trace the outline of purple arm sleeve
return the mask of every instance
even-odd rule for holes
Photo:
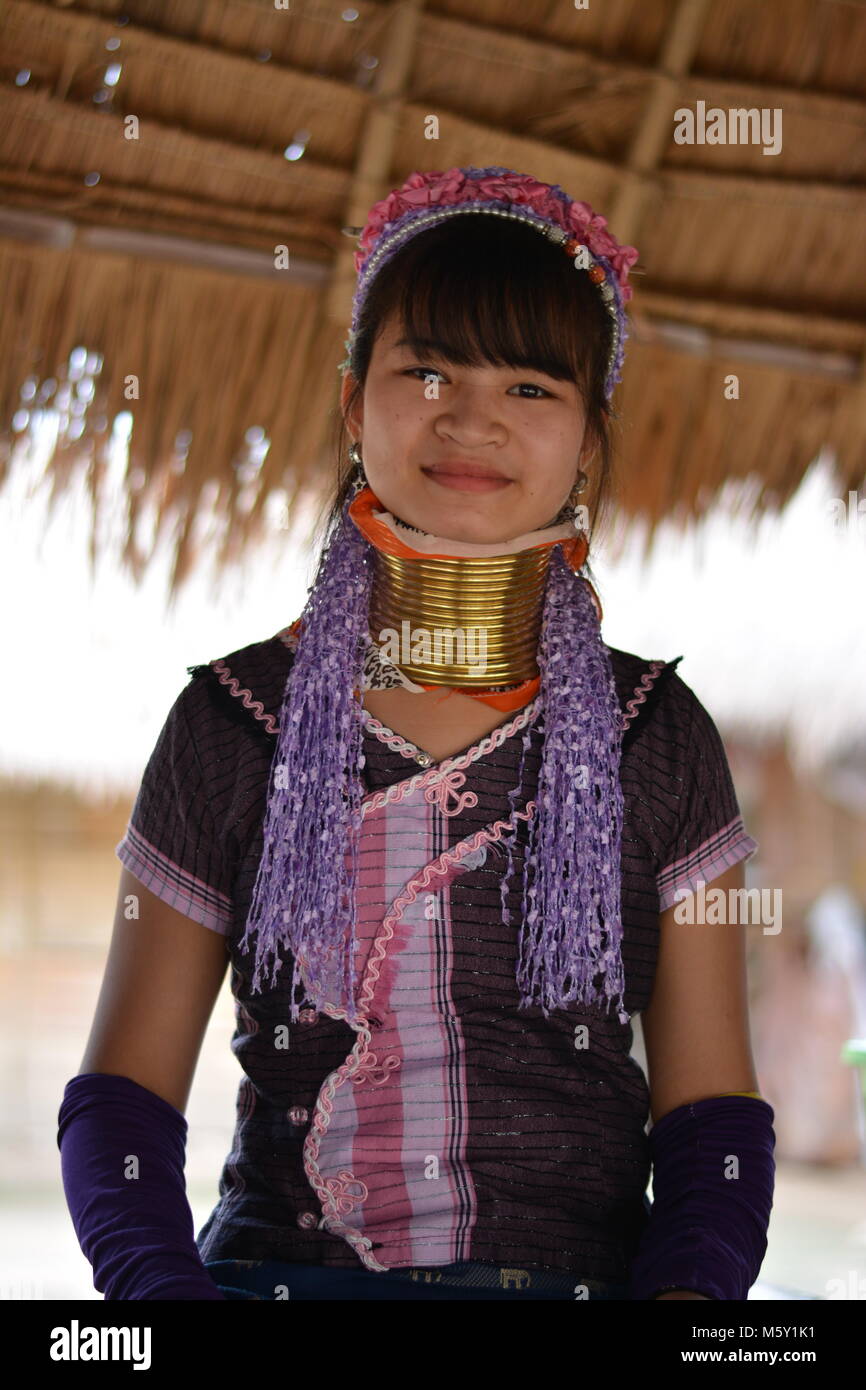
[[[653,1202],[651,1214],[631,1270],[630,1298],[644,1301],[672,1289],[691,1290],[717,1300],[745,1300],[760,1271],[766,1248],[775,1177],[773,1109],[764,1099],[733,1095],[709,1098],[676,1108],[663,1117],[650,1131],[649,1139],[653,1166]]]
[[[127,1077],[103,1074],[82,1074],[68,1081],[58,1116],[58,1141],[65,1195],[80,1246],[92,1266],[94,1287],[109,1300],[223,1300],[224,1296],[205,1269],[195,1243],[192,1216],[186,1196],[184,1170],[187,1123],[185,1117],[165,1100]]]

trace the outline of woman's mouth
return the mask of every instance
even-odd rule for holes
[[[461,470],[461,464],[447,465],[447,471],[444,466],[424,468],[421,471],[434,482],[448,489],[479,493],[497,491],[510,485],[511,480],[495,474],[479,471]]]

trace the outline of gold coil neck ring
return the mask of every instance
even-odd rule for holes
[[[541,629],[545,583],[553,547],[543,547],[507,555],[469,558],[395,557],[377,550],[369,614],[370,633],[373,643],[413,681],[428,685],[464,686],[478,690],[519,684],[538,675],[537,650]]]

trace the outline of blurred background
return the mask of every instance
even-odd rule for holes
[[[558,184],[605,215],[618,241],[638,246],[624,379],[615,396],[618,505],[593,550],[607,643],[652,659],[684,656],[678,672],[711,712],[724,737],[746,825],[759,844],[746,885],[782,893],[782,930],[748,929],[753,1045],[761,1091],[775,1109],[777,1184],[767,1257],[751,1298],[866,1298],[866,1131],[861,1083],[866,1034],[866,245],[866,108],[863,97],[866,8],[859,0],[612,0],[596,7],[460,0],[359,5],[233,0],[194,7],[155,0],[55,4],[10,0],[0,16],[0,272],[4,328],[0,345],[0,499],[5,677],[0,684],[0,1055],[4,1104],[0,1113],[0,1298],[98,1298],[63,1201],[55,1123],[65,1081],[78,1072],[104,968],[120,867],[115,856],[147,757],[190,666],[275,634],[301,613],[316,558],[315,522],[334,469],[337,394],[354,281],[352,225],[413,170],[502,165]],[[218,1176],[231,1143],[240,1070],[230,1050],[234,1004],[226,981],[207,1033],[190,1102],[187,1180],[197,1230],[216,1202]]]

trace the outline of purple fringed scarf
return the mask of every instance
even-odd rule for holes
[[[572,572],[556,545],[549,565],[538,659],[543,699],[544,741],[534,817],[530,820],[524,905],[517,978],[523,1004],[538,1003],[545,1013],[574,1001],[588,1004],[619,999],[619,1021],[628,1021],[623,1001],[624,975],[621,954],[621,845],[623,799],[619,776],[622,723],[609,656],[601,637],[598,617],[587,584]],[[601,994],[594,985],[594,976],[603,971]],[[512,873],[510,844],[506,880]]]
[[[355,890],[361,822],[363,752],[360,696],[375,552],[348,515],[348,502],[323,557],[303,615],[295,661],[284,693],[278,745],[271,771],[262,855],[241,950],[256,948],[253,991],[258,993],[268,958],[272,985],[283,962],[279,952],[286,947],[294,955],[291,1020],[297,1021],[299,984],[314,1004],[328,1004],[351,1023],[359,1022],[354,998]],[[623,802],[619,773],[622,724],[610,661],[588,585],[571,571],[558,545],[551,549],[538,654],[544,722],[544,737],[535,814],[530,821],[517,975],[522,1007],[541,1006],[544,1015],[573,1001],[608,1006],[616,998],[620,1022],[627,1022],[621,952],[620,861]],[[501,891],[505,921],[506,881],[513,871],[511,845]]]

